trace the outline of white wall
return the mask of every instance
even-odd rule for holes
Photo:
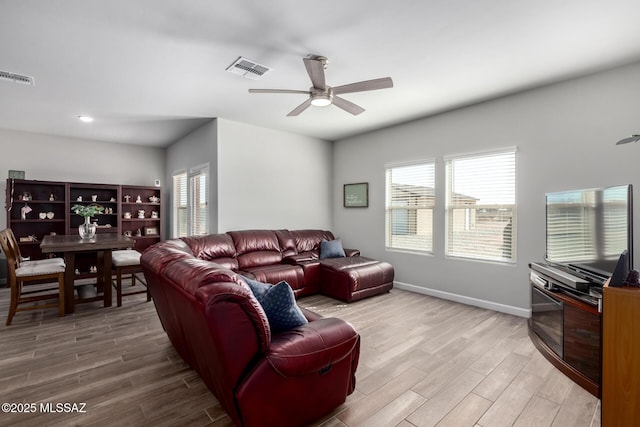
[[[221,119],[218,119],[218,228],[220,232],[239,229],[277,229],[281,228],[294,229],[311,228],[332,229],[332,144],[326,141]]]
[[[0,178],[0,186],[4,197],[9,169],[25,171],[25,178],[31,180],[64,181],[115,184],[142,185],[154,185],[154,180],[163,178],[165,169],[165,149],[70,138],[0,129]],[[0,214],[0,223],[6,226],[6,212],[3,208]]]
[[[173,237],[171,233],[172,221],[170,207],[173,197],[172,184],[172,177],[177,173],[188,171],[193,167],[209,163],[209,233],[218,233],[217,226],[218,219],[217,198],[217,159],[218,121],[214,119],[177,141],[167,148],[167,164],[165,181],[169,192],[168,202],[164,205],[169,209],[166,217],[171,219],[165,222],[166,236]]]
[[[636,199],[640,201],[640,144],[616,146],[615,141],[640,130],[640,63],[511,96],[336,142],[334,148],[334,232],[342,237],[347,246],[360,248],[363,254],[389,261],[395,266],[396,281],[407,288],[526,316],[529,307],[528,262],[543,260],[545,244],[545,192],[631,183],[635,187]],[[444,169],[443,156],[503,148],[518,146],[517,204],[517,262],[515,266],[449,259],[444,257]],[[424,256],[384,251],[384,164],[427,158],[437,159],[436,181],[438,205],[434,221],[435,255]],[[342,184],[352,182],[369,182],[370,201],[368,209],[346,209],[342,207]],[[635,242],[640,234],[640,207],[636,201],[634,208],[636,225]],[[634,265],[639,266],[640,245],[636,245]]]

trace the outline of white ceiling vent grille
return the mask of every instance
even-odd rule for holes
[[[254,61],[247,59],[248,58],[239,57],[236,61],[229,66],[226,70],[234,74],[240,75],[252,80],[258,80],[262,78],[265,74],[271,71],[269,67],[259,64]]]
[[[0,70],[0,80],[9,81],[26,85],[30,86],[34,86],[35,84],[34,78],[30,76],[22,75],[5,71]]]

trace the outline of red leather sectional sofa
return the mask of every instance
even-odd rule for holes
[[[393,287],[394,270],[391,264],[360,256],[360,250],[345,249],[346,258],[319,259],[320,244],[324,240],[330,241],[336,239],[330,231],[318,230],[244,230],[192,238],[182,238],[193,249],[195,257],[214,262],[233,271],[262,282],[275,284],[283,280],[289,283],[297,298],[318,293],[348,302],[387,292]]]
[[[272,333],[265,312],[239,273],[270,284],[284,279],[290,283],[297,296],[326,291],[358,298],[390,290],[393,279],[393,268],[388,264],[360,257],[358,251],[345,250],[351,256],[318,261],[320,241],[333,239],[331,232],[316,230],[287,231],[254,230],[169,240],[151,246],[142,254],[141,265],[162,324],[177,352],[198,373],[237,426],[302,426],[317,420],[341,404],[355,388],[355,374],[359,358],[360,336],[348,322],[335,318],[324,318],[315,313],[302,309],[308,323],[283,332]],[[350,286],[348,291],[335,291],[336,286]],[[333,278],[337,282],[329,287],[324,283]],[[342,258],[343,264],[335,264]]]

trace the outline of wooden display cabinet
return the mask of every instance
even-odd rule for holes
[[[151,245],[161,240],[162,225],[161,220],[162,215],[161,208],[161,188],[150,186],[129,186],[123,185],[121,188],[121,207],[122,213],[120,219],[122,223],[122,233],[136,239],[135,250],[142,251]]]
[[[97,233],[117,233],[131,236],[136,241],[135,248],[140,251],[161,240],[162,228],[161,187],[109,184],[57,182],[47,181],[7,179],[6,195],[7,227],[11,228],[19,241],[20,249],[23,256],[33,259],[45,258],[40,249],[40,243],[45,235],[56,234],[77,234],[79,225],[85,220],[70,210],[75,204],[88,205],[95,202],[105,208],[104,212],[92,218],[98,225]],[[88,254],[86,261],[80,258],[76,264],[80,273],[79,278],[95,276],[90,271],[90,267],[96,263],[94,259]]]
[[[120,186],[116,185],[98,184],[69,183],[67,187],[68,191],[67,198],[70,217],[68,223],[67,234],[73,234],[78,233],[78,228],[80,224],[84,222],[84,218],[71,212],[71,208],[75,205],[84,205],[97,204],[106,209],[103,212],[92,217],[91,221],[98,224],[97,233],[118,233],[120,228],[119,217],[119,210]]]
[[[45,235],[54,234],[65,234],[67,214],[65,200],[66,187],[64,182],[56,182],[8,179],[6,190],[7,227],[12,229],[19,243],[20,251],[23,257],[28,257],[32,259],[40,259],[45,258],[40,249],[39,245]]]

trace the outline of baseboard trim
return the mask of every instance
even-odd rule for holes
[[[482,308],[488,309],[521,317],[528,318],[531,316],[531,310],[497,303],[491,301],[483,300],[465,296],[428,288],[396,281],[394,281],[394,287],[404,290],[431,296]]]

